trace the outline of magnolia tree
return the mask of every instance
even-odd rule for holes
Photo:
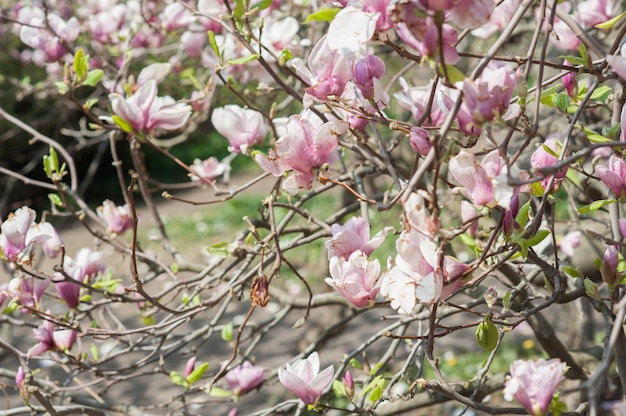
[[[439,405],[423,412],[465,411],[492,414],[624,414],[626,378],[625,295],[626,179],[625,147],[626,13],[620,0],[426,0],[250,1],[22,0],[3,3],[1,26],[5,54],[21,72],[17,76],[6,66],[2,79],[20,99],[43,104],[57,123],[52,127],[4,105],[0,110],[7,136],[29,137],[28,147],[3,150],[7,161],[0,168],[5,184],[18,182],[50,197],[47,207],[6,207],[1,229],[0,310],[4,415],[35,414],[255,414],[398,414]],[[226,216],[225,204],[246,194],[258,196],[259,209],[247,211],[230,231],[206,229],[206,238],[180,247],[162,213],[167,209],[189,217],[205,209]],[[95,147],[111,155],[119,187],[96,202],[83,198],[99,158],[83,173],[84,150]],[[182,159],[172,155],[192,137],[207,135],[209,125],[228,141],[228,156]],[[146,152],[167,156],[189,179],[185,185],[203,190],[190,199],[174,191],[184,184],[157,182]],[[303,253],[323,250],[322,265],[302,261]],[[86,229],[80,241],[71,240],[69,222]],[[247,161],[246,181],[241,178],[234,160]],[[145,236],[148,222],[156,223],[157,235]],[[210,246],[204,257],[195,256],[196,247]]]

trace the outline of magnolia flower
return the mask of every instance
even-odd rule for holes
[[[428,85],[420,87],[410,87],[404,77],[399,80],[403,93],[395,93],[394,96],[398,101],[401,106],[410,110],[415,119],[420,119],[429,107],[430,98],[433,93],[433,88],[435,89],[434,96],[434,102],[439,102],[443,100],[442,96],[447,89],[439,84],[435,85],[432,80]],[[436,127],[441,125],[444,121],[448,112],[447,110],[433,105],[424,121],[424,126],[431,126]]]
[[[356,216],[350,218],[343,226],[339,224],[334,224],[331,226],[332,238],[325,243],[328,253],[329,260],[333,257],[341,257],[347,260],[353,252],[360,251],[367,257],[378,247],[383,243],[387,233],[390,231],[390,227],[383,229],[370,239],[370,224],[362,217]]]
[[[562,144],[554,137],[550,137],[531,155],[531,165],[533,169],[543,169],[548,168],[560,162],[560,161],[557,155],[561,152]],[[547,187],[550,181],[550,177],[553,175],[555,179],[553,184],[557,184],[567,175],[568,166],[565,166],[558,169],[555,173],[547,175],[540,174],[542,178],[542,185],[544,189]],[[551,153],[545,150],[544,146],[551,150]]]
[[[451,176],[463,186],[458,190],[475,204],[485,206],[492,206],[499,205],[507,209],[514,193],[514,188],[506,184],[506,166],[504,160],[500,157],[497,149],[486,155],[483,159],[480,164],[476,164],[475,156],[471,153],[464,151],[460,151],[457,156],[451,159],[449,165],[449,171]]]
[[[287,363],[286,368],[282,368],[278,370],[278,376],[281,383],[288,389],[295,394],[306,404],[314,404],[319,398],[327,386],[331,383],[334,373],[334,369],[331,364],[320,373],[320,363],[318,353],[315,351],[310,354],[308,358],[298,360],[291,365]]]
[[[544,359],[539,359],[535,361],[516,360],[511,364],[510,369],[511,374],[506,382],[504,392],[504,396],[507,401],[512,401],[513,397],[532,415],[544,415],[548,409],[557,387],[564,375],[567,367],[566,364],[557,359],[552,359],[547,361]]]
[[[578,17],[585,25],[593,26],[610,20],[613,16],[615,6],[616,2],[612,0],[587,0],[578,3]]]
[[[385,74],[385,65],[383,60],[374,55],[368,55],[367,57],[357,60],[353,68],[353,81],[366,99],[371,99],[382,98],[374,92],[377,90],[376,83],[382,93],[382,87],[380,86],[379,79]]]
[[[329,265],[329,270],[332,278],[326,278],[325,281],[328,285],[333,287],[352,304],[359,308],[367,307],[373,303],[379,291],[379,285],[376,283],[380,274],[380,265],[377,259],[370,261],[364,253],[360,251],[354,251],[347,260],[340,257],[331,257]]]
[[[509,24],[514,13],[517,11],[522,0],[504,0],[498,5],[490,16],[489,21],[480,27],[472,31],[472,34],[480,38],[486,39],[490,37],[498,31],[504,29]]]
[[[551,43],[558,48],[568,50],[577,50],[580,43],[579,39],[569,26],[555,15],[551,29],[553,30],[549,38]],[[541,8],[535,8],[535,16],[538,21],[543,21],[543,28],[546,32],[549,28],[549,17],[550,9],[546,9],[545,19],[542,19],[541,12]],[[561,13],[570,14],[571,10],[571,3],[568,1],[563,1],[558,3],[557,8]]]
[[[459,26],[464,29],[470,29],[479,27],[487,22],[495,8],[495,0],[463,0],[457,2],[456,6],[451,9],[450,14],[450,19]]]
[[[54,331],[54,324],[49,321],[44,321],[44,323],[33,331],[35,338],[40,342],[29,349],[26,356],[30,357],[35,356],[51,350],[55,350],[65,351],[71,349],[77,337],[76,331],[68,329]]]
[[[122,234],[127,230],[132,229],[133,221],[131,213],[128,205],[120,206],[116,206],[111,200],[105,200],[102,205],[96,209],[98,217],[105,222],[107,234]]]
[[[315,128],[311,122],[298,116],[292,116],[288,119],[285,129],[285,133],[276,143],[274,149],[270,149],[267,156],[259,152],[254,157],[263,170],[275,176],[281,176],[284,172],[291,171],[291,175],[283,182],[283,188],[288,192],[294,194],[303,189],[309,189],[315,177],[314,169],[318,168],[327,163],[333,162],[337,157],[338,135],[348,129],[348,123],[341,121],[332,121],[324,124],[319,128]]]
[[[80,294],[81,286],[73,281],[82,282],[95,276],[106,268],[103,262],[103,253],[99,251],[93,251],[87,248],[83,248],[78,251],[75,260],[68,256],[65,257],[63,266],[65,274],[59,273],[54,273],[55,287],[57,292],[70,308],[77,308],[80,302]],[[69,276],[69,280],[65,276]]]
[[[225,379],[233,393],[237,396],[239,396],[254,388],[263,382],[264,378],[264,370],[261,366],[256,366],[245,360],[242,364],[235,367],[226,374]]]
[[[66,21],[58,15],[51,12],[45,13],[42,8],[30,7],[23,7],[18,14],[18,21],[25,24],[21,26],[19,35],[22,42],[30,47],[44,52],[48,62],[57,61],[65,55],[66,51],[64,43],[70,44],[77,38],[80,32],[80,25],[75,16]]]
[[[27,207],[21,207],[13,213],[10,213],[6,221],[0,227],[0,249],[4,257],[9,261],[27,265],[32,262],[34,245],[41,244],[48,256],[53,257],[57,255],[61,249],[62,243],[58,234],[52,225],[44,222],[45,223],[35,224],[36,212]]]
[[[22,366],[19,366],[17,370],[15,380],[17,388],[20,389],[22,388],[22,385],[25,379],[25,372]]]
[[[621,47],[619,55],[610,55],[606,56],[606,61],[620,78],[626,79],[626,42]],[[624,132],[621,133],[624,134]]]
[[[185,125],[191,114],[191,109],[188,104],[178,103],[170,96],[161,97],[157,97],[157,83],[155,79],[150,79],[143,84],[132,96],[125,98],[121,95],[116,93],[109,94],[109,97],[113,111],[116,115],[129,124],[133,133],[153,134],[156,129],[169,130],[175,130],[179,129]]]
[[[504,116],[507,111],[513,93],[517,82],[517,75],[507,65],[491,62],[483,71],[480,77],[475,80],[465,79],[462,86],[464,103],[465,103],[474,123],[479,126],[498,117]]]
[[[19,305],[34,309],[38,309],[41,297],[50,284],[50,279],[41,280],[37,280],[33,277],[21,277],[15,277],[10,280],[0,295],[14,302],[18,302]]]
[[[364,48],[366,43],[371,39],[374,33],[378,19],[379,14],[365,11],[361,8],[352,4],[340,10],[330,24],[328,30],[328,47],[346,56],[355,56]]]
[[[558,241],[557,245],[565,255],[571,258],[574,258],[574,250],[580,246],[582,233],[579,231],[572,231],[564,236]]]
[[[301,59],[297,58],[291,60],[291,64],[309,86],[305,88],[306,95],[304,99],[305,108],[309,107],[313,101],[320,102],[325,102],[329,96],[341,96],[347,83],[351,77],[349,58],[330,48],[328,44],[328,40],[327,36],[323,36],[310,53],[308,61],[308,68]]]
[[[609,158],[608,167],[602,166],[596,166],[596,174],[613,193],[620,199],[626,197],[626,162],[617,156],[613,155]]]
[[[195,364],[197,360],[197,358],[195,355],[188,360],[186,364],[184,376],[186,378],[193,372],[195,368]]]
[[[611,290],[619,280],[618,268],[619,262],[619,256],[617,247],[613,245],[609,245],[606,249],[602,260],[600,266],[600,270],[603,281],[607,283]]]
[[[443,60],[446,64],[450,64],[454,65],[458,60],[458,53],[455,47],[458,41],[458,34],[456,29],[445,23],[439,28],[432,17],[424,17],[416,15],[413,3],[398,3],[395,8],[399,13],[399,20],[396,24],[396,31],[400,39],[413,48],[421,55],[434,59],[441,60],[441,50],[443,50]]]
[[[229,151],[237,153],[245,153],[250,146],[260,143],[264,140],[267,132],[267,127],[262,114],[254,110],[241,108],[237,105],[227,105],[223,107],[214,109],[211,117],[211,121],[216,130],[225,137],[227,138],[230,144]]]
[[[191,176],[191,180],[195,182],[199,182],[202,184],[207,184],[211,182],[216,178],[223,174],[226,170],[226,165],[219,162],[216,157],[211,157],[202,161],[199,159],[194,159],[194,163],[189,168],[196,174]]]
[[[429,135],[428,131],[420,127],[415,126],[411,128],[409,140],[412,149],[422,156],[426,156],[430,151],[432,145],[429,139],[430,135]]]

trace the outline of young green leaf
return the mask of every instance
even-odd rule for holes
[[[487,315],[484,320],[479,324],[475,334],[477,340],[480,347],[490,352],[496,348],[498,341],[499,335],[499,331],[495,325]]]
[[[323,8],[315,12],[308,15],[304,22],[304,23],[308,23],[312,21],[320,21],[331,22],[340,10],[339,8]]]
[[[198,366],[186,377],[185,381],[190,385],[196,382],[201,379],[201,378],[207,370],[209,366],[209,365],[208,361],[207,363],[203,363],[202,365]]]
[[[176,385],[181,386],[187,388],[189,387],[189,384],[182,375],[175,371],[171,371],[169,376],[170,376],[171,381]]]
[[[91,87],[95,87],[100,81],[103,77],[104,73],[102,69],[95,69],[88,72],[86,78],[83,83],[83,84]]]

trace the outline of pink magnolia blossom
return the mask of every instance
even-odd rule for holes
[[[292,364],[287,364],[285,368],[278,369],[278,376],[281,383],[288,389],[295,394],[306,404],[314,404],[319,398],[327,386],[331,383],[334,373],[334,369],[332,364],[320,372],[320,363],[317,351],[314,351],[305,359],[298,360]]]
[[[415,150],[419,155],[426,156],[430,152],[432,145],[430,141],[430,135],[427,130],[420,127],[414,126],[411,130],[409,138],[409,142],[413,150]]]
[[[116,93],[109,94],[109,97],[113,111],[120,118],[129,123],[134,133],[153,134],[157,129],[168,130],[176,130],[182,128],[187,122],[191,114],[191,108],[187,104],[176,102],[171,96],[157,97],[157,83],[154,79],[150,79],[137,90],[132,96],[125,98],[121,95]]]
[[[606,249],[601,262],[600,266],[600,270],[603,281],[607,283],[611,290],[619,280],[618,270],[619,260],[619,255],[617,247],[613,245],[609,245]]]
[[[560,241],[557,242],[558,246],[565,255],[571,258],[574,258],[574,250],[580,246],[582,233],[579,231],[572,231],[562,237]]]
[[[467,201],[463,200],[461,203],[461,215],[463,224],[470,224],[467,230],[468,234],[472,237],[476,237],[476,235],[478,228],[478,214],[476,208],[471,204]]]
[[[0,249],[4,257],[9,261],[27,265],[31,263],[34,255],[33,250],[37,244],[41,244],[48,256],[55,257],[60,251],[62,244],[60,237],[52,225],[46,222],[35,224],[36,212],[27,207],[21,207],[13,213],[10,213],[6,221],[4,221],[0,227]]]
[[[360,53],[364,50],[366,44],[372,37],[374,33],[378,19],[379,13],[373,13],[365,11],[359,3],[353,3],[340,10],[330,24],[328,30],[327,42],[330,49],[337,51],[343,55],[353,57]]]
[[[393,28],[393,12],[394,0],[361,0],[360,2],[362,6],[364,11],[372,13],[377,13],[378,15],[376,22],[376,30],[382,32]]]
[[[402,88],[403,92],[394,94],[394,96],[402,107],[409,109],[415,119],[420,119],[427,110],[433,88],[435,89],[434,98],[434,102],[438,102],[444,99],[442,97],[446,88],[438,84],[436,85],[431,81],[428,85],[420,87],[411,87],[403,77],[399,81]],[[448,112],[436,105],[433,105],[422,125],[426,126],[439,127],[444,121]]]
[[[355,391],[354,382],[350,371],[348,370],[347,370],[344,377],[343,381],[345,392],[346,390],[346,395],[351,398],[354,396]]]
[[[578,15],[580,20],[586,25],[593,26],[610,20],[614,14],[616,2],[612,0],[588,0],[578,3]]]
[[[377,282],[380,275],[380,265],[377,259],[372,260],[368,260],[367,255],[358,250],[352,253],[348,259],[335,256],[330,259],[329,270],[332,278],[326,278],[325,281],[328,285],[333,287],[345,298],[352,304],[359,308],[369,307],[374,302],[379,290],[379,285]]]
[[[308,68],[301,59],[297,58],[291,61],[292,65],[308,85],[305,89],[306,94],[304,102],[305,107],[309,107],[313,101],[320,102],[325,102],[328,97],[333,96],[340,97],[342,94],[347,83],[351,78],[350,64],[349,58],[330,48],[328,44],[327,36],[323,36],[310,53],[308,61]]]
[[[99,206],[96,211],[98,216],[106,225],[106,231],[110,234],[122,234],[133,227],[133,222],[131,213],[128,205],[116,206],[111,200],[104,200],[102,206]]]
[[[375,99],[375,83],[378,83],[380,89],[382,92],[382,87],[380,87],[379,80],[385,73],[385,65],[383,60],[374,55],[368,55],[367,57],[359,59],[355,62],[353,69],[353,81],[366,99]]]
[[[455,24],[464,29],[469,29],[476,28],[488,22],[492,12],[494,11],[496,2],[493,0],[464,0],[458,2],[450,11],[450,18]]]
[[[463,286],[462,276],[470,267],[449,256],[440,257],[433,237],[439,233],[439,222],[427,212],[424,196],[420,193],[412,193],[403,206],[405,220],[404,229],[396,243],[397,254],[395,258],[395,265],[390,264],[390,269],[382,276],[380,294],[391,301],[391,307],[397,310],[402,314],[412,314],[418,302],[426,305],[430,305],[450,295]]]
[[[71,329],[54,330],[54,324],[49,321],[44,321],[42,325],[35,329],[33,329],[34,336],[40,342],[29,349],[27,353],[28,357],[36,356],[48,351],[55,350],[65,351],[71,349],[77,337],[77,332]]]
[[[560,162],[559,158],[555,156],[560,154],[562,146],[559,140],[556,137],[552,136],[547,138],[543,145],[537,148],[531,157],[531,165],[533,169],[543,169],[548,168]],[[554,175],[555,180],[553,185],[558,185],[566,175],[568,170],[568,166],[564,166],[557,170],[554,174],[549,174],[546,176],[539,174],[542,178],[542,185],[544,189],[548,186],[551,176]],[[551,153],[545,150],[544,146],[551,150]]]
[[[262,142],[267,134],[267,126],[262,114],[255,110],[242,108],[237,105],[226,105],[226,106],[214,109],[211,117],[211,121],[216,130],[225,137],[227,138],[230,144],[229,151],[237,153],[246,153],[247,149],[251,146]]]
[[[626,43],[624,43],[620,49],[620,55],[610,55],[606,56],[606,60],[609,65],[621,79],[626,80]],[[621,133],[624,134],[624,132]]]
[[[559,49],[570,50],[576,50],[580,44],[580,41],[570,27],[555,15],[551,33],[549,38],[551,43]],[[569,14],[572,8],[570,1],[564,1],[558,3],[557,8],[560,12]],[[550,26],[548,20],[551,12],[549,8],[546,8],[545,18],[543,20],[543,28],[546,32]],[[541,8],[535,8],[535,16],[537,20],[541,20]]]
[[[612,155],[608,162],[609,167],[601,166],[596,166],[596,174],[609,189],[620,199],[626,197],[626,162],[618,156]]]
[[[22,306],[38,310],[41,305],[40,299],[43,294],[50,284],[50,280],[37,280],[33,277],[18,276],[11,279],[0,295],[2,295],[13,302],[16,302]]]
[[[56,61],[62,58],[67,52],[63,43],[71,43],[77,38],[80,32],[80,26],[78,21],[75,16],[66,21],[57,14],[50,12],[45,13],[43,9],[35,7],[23,7],[18,14],[18,21],[24,23],[20,29],[20,40],[27,45],[34,49],[39,50],[44,52],[48,62]]]
[[[195,182],[199,182],[202,184],[208,184],[225,172],[227,168],[224,164],[219,162],[216,157],[210,157],[202,161],[196,158],[190,168],[195,174],[191,176],[191,180]]]
[[[378,247],[383,243],[387,233],[389,232],[391,228],[386,228],[377,233],[374,237],[370,239],[370,224],[362,217],[355,216],[350,218],[343,226],[339,224],[334,224],[331,226],[332,238],[325,243],[328,253],[328,258],[341,257],[347,260],[353,252],[360,251],[367,257]]]
[[[472,30],[472,35],[485,39],[490,37],[507,26],[511,20],[511,18],[518,8],[522,1],[523,0],[504,0],[497,6],[490,16],[489,20],[479,28]]]
[[[549,407],[558,385],[562,379],[566,371],[567,365],[557,359],[546,360],[541,358],[534,361],[517,360],[510,364],[510,370],[511,374],[506,382],[504,390],[504,396],[507,401],[512,401],[514,397],[531,415],[544,415]]]
[[[576,74],[574,70],[566,71],[566,74],[561,79],[562,82],[568,95],[573,98],[576,98],[578,91],[578,84]],[[570,66],[567,61],[563,61],[565,66]]]
[[[458,40],[458,34],[455,28],[449,25],[444,23],[440,30],[435,23],[432,17],[421,17],[416,14],[412,3],[400,3],[396,5],[396,9],[399,13],[399,20],[396,24],[396,30],[398,37],[420,54],[427,57],[441,61],[440,51],[443,50],[443,62],[454,65],[458,60],[458,53],[455,46]]]
[[[618,220],[618,225],[620,232],[621,236],[626,239],[626,218],[621,218],[619,219]]]
[[[484,70],[479,78],[473,81],[466,78],[463,82],[463,100],[469,111],[475,124],[479,126],[486,122],[502,116],[506,113],[517,82],[517,75],[506,65],[502,64],[498,64],[491,62]]]
[[[25,379],[25,372],[22,366],[19,366],[17,371],[15,379],[16,385],[19,388],[17,389],[21,389],[24,381]]]
[[[275,176],[279,176],[288,171],[292,172],[283,184],[283,188],[294,195],[301,190],[310,188],[315,177],[314,169],[318,168],[327,163],[333,162],[337,157],[338,135],[346,131],[349,125],[342,121],[334,121],[328,122],[317,128],[309,121],[298,116],[291,116],[285,126],[285,134],[276,143],[274,148],[269,150],[268,155],[257,153],[254,157],[263,170]]]
[[[456,156],[450,160],[449,167],[450,174],[455,180],[461,184],[460,192],[477,205],[488,206],[492,207],[498,205],[507,209],[514,193],[514,188],[506,184],[506,168],[505,161],[500,157],[497,149],[486,155],[483,159],[480,164],[477,163],[473,154],[465,151],[462,151]]]
[[[197,360],[197,358],[195,355],[188,360],[186,364],[184,376],[185,378],[189,376],[194,370],[195,368],[195,364]]]
[[[78,251],[75,260],[68,256],[65,257],[63,266],[65,274],[69,276],[70,280],[67,280],[64,274],[56,272],[54,276],[55,288],[57,292],[70,308],[77,308],[80,302],[80,294],[81,286],[73,281],[84,282],[94,277],[99,273],[105,270],[106,267],[102,260],[104,255],[101,251],[93,251],[87,248],[83,248]]]
[[[165,32],[181,28],[184,28],[195,21],[194,17],[190,12],[188,8],[177,2],[174,2],[167,5],[160,14],[159,18],[161,22],[161,26]]]
[[[254,365],[248,361],[246,361],[235,367],[226,374],[225,379],[233,393],[237,396],[243,395],[250,390],[256,387],[264,381],[264,370],[262,367]]]

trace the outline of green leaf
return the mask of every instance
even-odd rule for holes
[[[99,354],[97,346],[94,344],[92,344],[90,348],[90,350],[92,357],[92,361],[97,362],[98,360]]]
[[[611,140],[585,127],[581,126],[579,126],[583,131],[590,142],[594,143],[598,143],[611,142]]]
[[[443,68],[440,64],[438,67],[438,71],[441,76],[444,76],[446,72],[448,76],[448,81],[453,84],[458,82],[462,82],[466,77],[462,72],[452,65],[445,64],[446,71],[444,72]]]
[[[95,87],[100,81],[104,74],[103,70],[101,69],[95,69],[88,72],[86,78],[83,83],[83,84],[91,87]]]
[[[575,267],[571,266],[564,266],[563,269],[564,272],[569,276],[575,278],[579,278],[583,276],[581,274]]]
[[[289,61],[293,58],[293,54],[287,49],[283,49],[279,58],[279,65],[283,66]]]
[[[107,291],[108,292],[114,292],[117,287],[118,287],[119,283],[121,283],[122,279],[103,279],[94,283],[93,286],[95,288]]]
[[[346,394],[345,386],[343,382],[338,380],[334,380],[333,383],[333,391],[336,397],[347,397],[347,392]]]
[[[190,385],[200,380],[209,367],[209,363],[207,362],[208,363],[204,363],[201,365],[196,367],[186,378],[186,382]]]
[[[517,215],[516,216],[516,222],[523,228],[525,227],[527,223],[529,218],[529,214],[531,203],[530,199],[520,208]]]
[[[226,242],[220,242],[218,243],[212,244],[211,246],[207,247],[207,251],[212,255],[221,258],[227,258],[230,254],[230,244]]]
[[[61,81],[59,82],[55,82],[55,86],[57,87],[57,90],[60,95],[65,95],[69,90],[68,86],[65,82],[61,82]]]
[[[567,93],[563,92],[559,92],[561,93],[555,93],[552,97],[553,104],[560,110],[563,112],[567,112],[567,109],[569,105],[569,101],[570,99]]]
[[[83,49],[79,48],[76,52],[74,56],[73,65],[77,78],[77,82],[78,84],[82,83],[85,78],[87,74],[88,68],[88,58],[84,53]]]
[[[496,348],[498,341],[499,336],[499,332],[496,326],[490,319],[487,315],[484,320],[480,323],[476,331],[475,335],[477,340],[480,347],[490,352]]]
[[[221,335],[221,336],[224,341],[228,342],[232,341],[233,329],[233,324],[232,322],[222,326]]]
[[[595,27],[599,29],[606,30],[613,28],[614,25],[625,16],[626,16],[626,12],[624,12],[613,18],[605,22],[595,25]]]
[[[48,194],[48,197],[52,204],[53,204],[59,207],[63,207],[64,206],[62,201],[59,195],[58,194],[50,193],[52,194]]]
[[[253,5],[252,8],[257,8],[260,10],[264,10],[269,7],[272,3],[272,0],[261,0]]]
[[[314,21],[320,21],[331,22],[340,10],[339,8],[323,8],[315,12],[308,15],[304,22],[305,24]]]
[[[83,109],[87,110],[86,111],[90,110],[93,106],[99,102],[99,99],[95,98],[91,99],[88,99],[83,105]]]
[[[598,285],[594,282],[588,278],[587,277],[583,280],[583,284],[586,292],[588,296],[592,297],[592,298],[600,300],[600,296],[598,292]]]
[[[612,88],[605,85],[604,85],[595,89],[591,96],[591,99],[602,102],[602,103],[606,104],[609,97],[613,92]]]
[[[213,386],[208,393],[210,397],[228,397],[232,396],[232,392],[228,390],[223,389],[219,387]]]
[[[175,371],[171,371],[169,376],[170,376],[171,381],[176,385],[181,386],[187,388],[189,387],[189,384],[182,375]]]
[[[255,54],[246,56],[233,60],[226,61],[228,65],[242,65],[252,61],[256,60],[261,56],[259,54]]]
[[[113,115],[112,118],[115,124],[123,131],[130,134],[135,133],[130,123],[116,115]]]
[[[561,55],[560,58],[567,61],[569,63],[574,66],[586,66],[586,62],[583,58],[574,56],[565,56]]]
[[[582,42],[581,42],[578,48],[579,53],[584,62],[584,66],[590,69],[592,69],[591,64],[591,60],[587,52],[586,45]]]
[[[209,44],[211,47],[214,53],[218,59],[220,65],[224,64],[223,63],[223,56],[219,49],[215,36],[215,33],[212,31],[208,31],[208,36]]]
[[[349,362],[349,365],[356,369],[363,370],[363,365],[355,358],[351,358]]]
[[[540,102],[545,105],[550,107],[554,107],[554,103],[552,97],[553,94],[557,91],[557,87],[555,86],[550,88],[549,88],[541,93]]]
[[[502,300],[504,309],[506,310],[510,310],[511,304],[511,292],[509,289],[504,295]]]
[[[599,200],[592,202],[592,203],[582,207],[577,210],[578,213],[589,213],[597,210],[603,207],[603,206],[611,204],[617,202],[615,199],[611,199],[607,200]]]

